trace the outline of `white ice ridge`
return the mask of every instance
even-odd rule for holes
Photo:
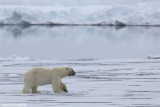
[[[19,57],[15,55],[12,55],[6,58],[4,58],[0,57],[0,60],[7,60],[18,61],[22,61],[29,60],[31,59],[27,56],[23,57]]]
[[[160,25],[160,4],[159,2],[157,2],[152,3],[143,3],[132,5],[116,5],[108,6],[110,5],[104,6],[94,6],[74,7],[66,7],[58,5],[52,6],[43,6],[45,7],[39,6],[0,6],[0,24],[24,24],[28,25],[33,24],[47,24],[54,24],[79,25]]]

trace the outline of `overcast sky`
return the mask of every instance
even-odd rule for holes
[[[160,0],[0,0],[0,5],[51,5],[60,4],[66,6],[73,6],[77,5],[75,6],[79,5],[81,6],[88,5],[105,5],[120,4],[124,4],[122,5],[129,4],[133,4],[141,2],[159,2]]]

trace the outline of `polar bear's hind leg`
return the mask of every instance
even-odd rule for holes
[[[31,87],[24,84],[24,89],[23,87],[22,93],[30,93],[29,89],[31,88]]]
[[[37,91],[37,87],[39,86],[33,86],[32,89],[32,93],[42,93],[39,91]]]

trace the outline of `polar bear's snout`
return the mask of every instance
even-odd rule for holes
[[[74,76],[76,74],[75,71],[72,70],[72,76]]]
[[[74,76],[76,73],[72,68],[71,71],[69,75],[72,76]]]
[[[70,67],[65,68],[69,71],[69,76],[73,76],[77,73]]]

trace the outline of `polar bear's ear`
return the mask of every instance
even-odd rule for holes
[[[69,70],[68,66],[66,64],[65,66],[66,70]]]
[[[66,66],[66,70],[69,70],[68,66],[67,68]]]

